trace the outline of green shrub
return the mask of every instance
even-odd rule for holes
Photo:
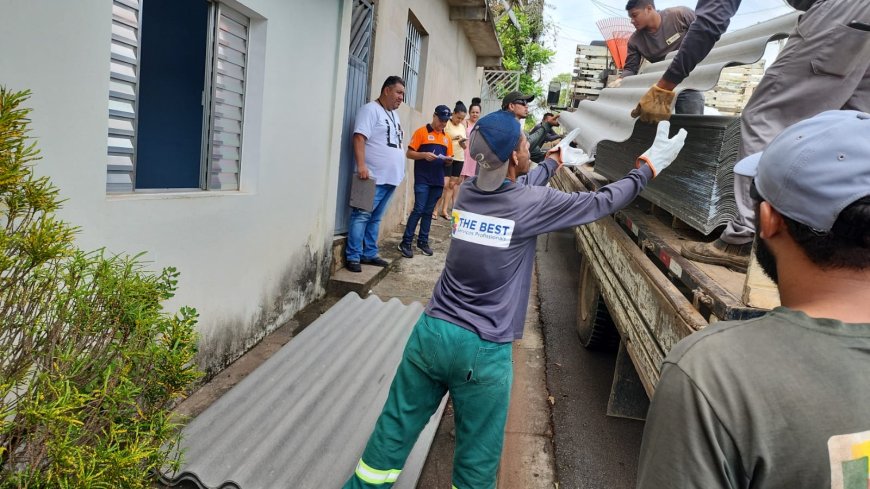
[[[201,375],[194,365],[196,310],[184,307],[174,316],[163,311],[161,303],[175,294],[178,273],[170,267],[158,275],[148,272],[137,257],[112,256],[101,250],[83,253],[73,244],[76,230],[53,216],[61,203],[56,189],[46,177],[36,177],[31,168],[39,153],[28,135],[28,109],[21,106],[30,93],[0,90],[0,299],[0,487],[67,488],[148,488],[153,482],[150,477],[160,468],[176,468],[180,423],[170,415],[170,409]]]

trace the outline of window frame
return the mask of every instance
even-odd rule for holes
[[[137,161],[141,43],[143,29],[141,13],[148,0],[112,0],[112,33],[111,37],[106,182],[106,194],[161,193],[200,191],[241,191],[245,103],[248,87],[252,18],[220,1],[209,0],[207,43],[203,46],[206,59],[202,102],[203,120],[200,144],[200,170],[199,189],[179,188],[135,189]]]
[[[405,45],[405,49],[403,61],[403,78],[406,82],[405,89],[405,101],[417,109],[420,103],[419,96],[420,90],[419,90],[422,60],[424,49],[424,42],[427,35],[423,30],[410,12],[409,12],[406,30]]]

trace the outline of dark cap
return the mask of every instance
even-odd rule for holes
[[[746,157],[733,167],[735,173],[754,178],[757,190],[761,197],[782,214],[819,232],[829,232],[842,210],[859,199],[870,195],[870,114],[849,110],[834,110],[824,112],[786,128],[761,152]]]
[[[478,168],[475,185],[482,190],[493,191],[501,187],[507,172],[509,159],[521,137],[521,131],[520,124],[512,113],[505,111],[496,111],[485,116],[477,121],[471,132],[468,150],[471,157],[477,162]]]
[[[447,121],[451,118],[452,112],[450,108],[444,105],[439,105],[435,108],[434,115],[436,116],[443,122]]]
[[[534,95],[525,95],[518,91],[512,91],[507,94],[503,99],[502,104],[502,110],[507,109],[508,105],[515,102],[519,101],[523,101],[527,103],[534,99]]]

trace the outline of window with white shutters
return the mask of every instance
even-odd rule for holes
[[[213,63],[213,74],[210,119],[208,141],[207,188],[214,190],[238,190],[240,170],[246,70],[247,61],[249,20],[241,14],[219,3],[217,8]]]
[[[172,0],[114,0],[111,42],[107,179],[107,192],[120,193],[144,190],[239,190],[250,19],[220,2],[195,0],[183,10]]]
[[[133,190],[133,178],[135,154],[136,101],[139,52],[139,25],[140,7],[139,0],[114,0],[112,7],[109,103],[107,186],[107,192],[129,192]]]

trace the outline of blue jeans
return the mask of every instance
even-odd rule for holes
[[[703,92],[692,90],[684,90],[678,94],[675,106],[675,114],[698,114],[702,115],[704,111],[705,99]]]
[[[431,226],[432,216],[436,203],[443,193],[443,186],[433,186],[426,184],[414,184],[415,200],[413,210],[408,218],[402,243],[410,245],[413,240],[414,234],[419,221],[420,228],[417,240],[418,244],[428,244],[429,232]]]
[[[354,207],[349,220],[349,228],[346,249],[346,262],[360,262],[360,258],[373,259],[378,256],[378,238],[380,222],[388,206],[391,197],[396,187],[392,185],[376,185],[373,212],[368,212]]]

